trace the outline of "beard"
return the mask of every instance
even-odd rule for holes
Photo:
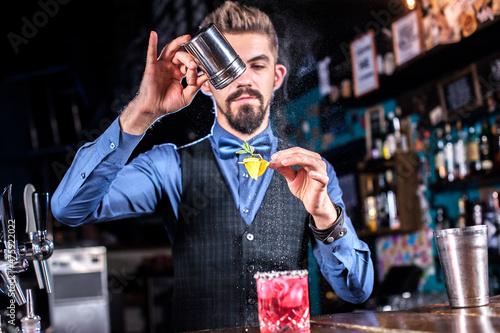
[[[219,106],[218,108],[226,117],[230,126],[237,131],[244,134],[251,134],[260,127],[267,111],[269,104],[264,106],[263,96],[259,91],[249,88],[244,88],[239,90],[238,90],[228,96],[226,100],[225,110]],[[231,109],[231,103],[244,94],[258,98],[259,104],[256,108],[249,104],[244,104],[237,110]]]

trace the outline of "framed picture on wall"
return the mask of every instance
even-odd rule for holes
[[[419,55],[423,52],[423,44],[421,24],[421,16],[419,11],[415,10],[392,23],[393,41],[393,46],[397,65],[399,66],[405,63]]]
[[[356,98],[379,88],[379,80],[377,67],[375,41],[374,33],[372,30],[351,42],[350,47],[354,88],[354,93]]]
[[[481,106],[483,103],[480,84],[478,78],[477,69],[475,63],[466,68],[438,82],[437,86],[440,99],[441,106],[446,116],[447,120],[451,121],[453,118],[460,117],[464,117],[469,112],[475,111],[477,107]]]

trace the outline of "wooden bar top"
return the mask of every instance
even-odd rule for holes
[[[467,332],[478,333],[489,333],[500,332],[500,295],[489,298],[490,302],[487,306],[468,308],[453,309],[447,304],[438,304],[415,308],[407,310],[380,312],[371,311],[344,313],[316,316],[311,318],[311,333],[334,332],[338,333],[369,332],[432,332],[463,333]],[[254,333],[260,332],[259,327],[239,327],[214,330],[197,331],[199,332]]]

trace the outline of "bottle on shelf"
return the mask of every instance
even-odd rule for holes
[[[469,167],[470,174],[476,174],[481,172],[481,166],[480,151],[479,144],[480,140],[474,125],[469,127],[469,131],[467,145],[467,159]]]
[[[453,140],[451,130],[451,125],[448,123],[446,123],[445,128],[445,139],[443,145],[443,151],[445,162],[446,178],[449,182],[453,182],[455,179],[455,164],[454,157]]]
[[[488,228],[488,248],[498,253],[499,247],[500,225],[499,212],[499,200],[497,191],[492,191],[494,192],[489,193],[487,206],[485,204],[484,215],[484,224],[486,224]]]
[[[463,228],[467,226],[469,224],[468,222],[467,213],[466,209],[468,200],[466,195],[463,195],[462,197],[458,199],[458,213],[456,226],[459,228]]]
[[[377,219],[377,227],[381,229],[385,229],[389,228],[389,220],[388,207],[387,194],[388,190],[386,180],[385,182],[385,177],[384,173],[380,173],[377,175],[378,185],[378,189],[376,197]]]
[[[401,225],[398,212],[396,198],[396,194],[395,189],[396,191],[394,172],[391,168],[385,171],[385,181],[387,188],[386,197],[387,195],[387,204],[389,224],[389,229],[396,230],[400,229]]]
[[[493,137],[494,138],[493,143],[493,147],[492,152],[494,159],[494,168],[498,170],[500,169],[500,117],[499,115],[496,119],[492,129]]]
[[[436,132],[437,139],[436,144],[436,151],[434,157],[434,161],[437,179],[438,181],[442,181],[446,179],[447,177],[445,159],[444,151],[444,147],[443,132],[441,128],[438,128]]]
[[[437,230],[441,230],[450,228],[450,225],[448,217],[444,207],[440,206],[439,206],[437,207],[436,208],[436,216],[435,229]]]
[[[483,217],[483,209],[482,204],[480,201],[476,201],[472,203],[472,225],[480,225],[484,224]]]
[[[371,176],[368,176],[366,181],[367,191],[367,195],[365,199],[365,223],[368,228],[371,232],[375,232],[377,229],[377,215],[376,200],[373,179]]]
[[[399,152],[408,152],[409,148],[408,147],[408,137],[403,128],[405,121],[401,116],[402,116],[402,111],[401,107],[396,107],[396,114],[393,119],[393,124],[395,132],[396,142],[396,151]],[[411,132],[411,122],[409,126]]]
[[[399,130],[399,119],[396,117],[394,112],[389,112],[387,119],[387,123],[386,134],[385,139],[383,145],[383,155],[384,159],[389,160],[393,157],[397,150],[397,136],[401,137]],[[399,135],[396,134],[398,131]],[[397,130],[396,128],[397,125]]]
[[[377,131],[373,133],[372,140],[372,149],[371,147],[372,152],[371,155],[372,159],[379,159],[383,158],[383,148],[386,135],[386,127],[385,122],[381,122],[379,127]]]
[[[482,130],[480,136],[480,140],[479,147],[481,163],[481,169],[483,173],[489,173],[493,168],[493,160],[492,153],[491,144],[493,140],[491,134],[490,128],[487,119],[482,120]]]
[[[453,152],[455,168],[455,172],[456,178],[462,180],[466,178],[469,172],[467,162],[467,152],[466,148],[467,138],[467,133],[462,127],[462,123],[459,119],[456,124],[457,138],[453,145]]]

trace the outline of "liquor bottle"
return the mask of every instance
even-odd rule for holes
[[[492,132],[494,137],[493,148],[492,153],[494,157],[494,168],[498,170],[499,168],[500,170],[500,117],[499,115],[496,119],[496,120],[492,129]]]
[[[388,190],[386,180],[385,182],[385,177],[384,173],[379,173],[377,177],[378,181],[378,189],[376,198],[377,216],[377,224],[378,228],[389,228],[389,218],[388,209],[387,194]]]
[[[437,135],[436,150],[434,158],[436,174],[438,181],[442,181],[442,180],[446,179],[447,175],[446,174],[446,169],[444,151],[444,146],[443,133],[442,129],[438,128],[436,134]]]
[[[393,123],[395,136],[396,140],[396,151],[401,152],[407,152],[408,150],[408,140],[406,135],[407,134],[403,132],[402,126],[403,127],[404,120],[402,120],[401,115],[402,115],[402,111],[400,107],[396,107],[396,114],[393,119]]]
[[[377,229],[377,215],[376,200],[374,190],[373,177],[369,176],[366,183],[367,189],[367,196],[365,199],[365,222],[367,226],[371,232],[375,232]]]
[[[385,139],[386,134],[385,133],[386,130],[384,121],[380,125],[379,129],[374,134],[372,138],[372,159],[379,159],[383,158],[383,147]]]
[[[499,244],[500,227],[499,222],[498,215],[499,211],[498,208],[499,204],[498,199],[498,192],[494,191],[489,194],[488,198],[488,202],[485,206],[484,213],[484,224],[486,224],[488,229],[488,248],[498,252]]]
[[[482,225],[483,223],[483,210],[482,203],[479,201],[475,201],[474,203],[473,201],[472,214],[472,225]]]
[[[443,147],[444,158],[445,160],[446,176],[448,181],[453,182],[455,178],[455,165],[454,160],[453,141],[451,131],[451,127],[449,123],[446,123],[445,128],[445,139]]]
[[[393,157],[397,149],[396,129],[394,125],[395,120],[395,116],[394,112],[389,112],[387,119],[387,124],[386,135],[383,146],[383,155],[384,159],[388,160]],[[399,121],[397,118],[397,125],[399,126]],[[399,127],[398,129],[399,132]]]
[[[498,248],[496,253],[500,253],[500,196],[498,191],[493,191],[490,196],[493,206],[497,230],[497,236],[496,234]]]
[[[462,124],[459,119],[456,124],[457,135],[457,139],[454,143],[454,150],[455,172],[456,178],[463,180],[468,175],[467,154],[466,146],[467,138],[467,132],[462,129]]]
[[[437,230],[441,230],[445,229],[450,228],[449,220],[445,211],[445,208],[441,206],[440,206],[436,208],[436,224],[435,229]]]
[[[476,132],[477,132],[475,126],[470,126],[469,129],[468,139],[467,146],[467,157],[469,168],[470,174],[480,173],[481,169],[481,162],[479,148],[479,138]]]
[[[464,195],[462,198],[458,199],[458,206],[459,212],[457,218],[457,227],[459,228],[463,228],[467,226],[469,224],[468,221],[466,210],[467,200],[467,196]]]
[[[489,173],[493,168],[493,162],[491,144],[493,140],[491,134],[488,122],[485,118],[482,123],[482,131],[480,137],[480,142],[479,146],[480,150],[481,168],[484,173]]]

